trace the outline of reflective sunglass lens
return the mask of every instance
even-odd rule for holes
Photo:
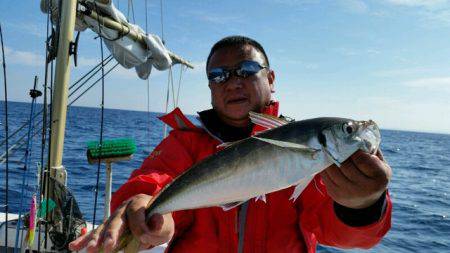
[[[222,69],[216,68],[218,69],[212,69],[208,74],[208,80],[215,83],[222,83],[226,81],[228,77],[228,76],[227,72]]]
[[[243,61],[238,69],[236,69],[236,74],[239,76],[244,78],[249,76],[254,75],[259,72],[262,68],[259,64],[259,63],[252,61]]]

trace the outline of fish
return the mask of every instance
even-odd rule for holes
[[[274,121],[272,117],[261,114],[251,113],[249,119],[260,124],[265,121],[273,123],[268,129],[248,138],[229,144],[221,145],[224,149],[195,164],[163,188],[150,202],[145,212],[147,221],[156,213],[163,214],[183,210],[220,206],[225,210],[229,210],[251,199],[265,201],[265,194],[296,186],[290,199],[294,201],[297,199],[315,175],[333,164],[339,166],[354,153],[359,150],[369,153],[376,153],[381,141],[381,135],[377,125],[373,120],[363,121],[358,121],[350,119],[326,117],[289,122],[285,121]],[[124,248],[124,252],[136,252],[139,248],[139,240],[134,239],[129,231],[119,244],[119,249]]]

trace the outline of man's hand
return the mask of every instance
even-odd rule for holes
[[[390,167],[384,160],[380,151],[375,155],[369,154],[362,151],[357,151],[339,167],[332,165],[320,173],[328,193],[333,200],[343,206],[350,208],[359,209],[369,207],[379,199],[386,189],[392,175],[392,171]]]
[[[97,252],[102,249],[106,252],[112,252],[119,244],[121,235],[129,228],[135,237],[139,239],[142,248],[147,248],[168,242],[172,237],[174,233],[174,222],[171,214],[161,215],[157,214],[152,216],[149,222],[146,225],[145,218],[145,209],[152,197],[144,194],[139,194],[124,203],[113,213],[109,219],[105,221],[96,229],[85,235],[81,236],[69,244],[69,249],[73,251],[78,251],[86,247],[87,252]]]

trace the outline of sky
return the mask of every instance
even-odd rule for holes
[[[252,37],[261,43],[269,56],[270,64],[276,75],[274,98],[280,101],[280,112],[298,120],[323,116],[332,116],[375,120],[381,128],[443,133],[450,133],[450,0],[381,0],[373,1],[351,0],[305,0],[215,1],[211,0],[193,1],[172,0],[162,2],[155,0],[114,0],[114,4],[134,23],[163,38],[167,48],[193,63],[196,69],[183,72],[178,106],[188,115],[210,108],[210,95],[204,68],[211,45],[225,36],[238,34]],[[46,16],[39,10],[39,0],[0,0],[0,21],[4,34],[9,100],[29,102],[28,90],[32,87],[34,76],[38,75],[41,87],[44,79],[44,64],[46,29]],[[133,69],[129,70],[119,67],[105,78],[105,108],[165,112],[166,94],[169,75],[167,71],[160,72],[153,70],[148,82],[138,78]],[[93,32],[86,31],[81,34],[78,56],[79,66],[72,69],[72,81],[85,73],[100,61],[100,43]],[[99,84],[73,105],[99,107],[101,103],[101,89]],[[180,79],[180,68],[176,65],[173,70],[175,93]],[[172,110],[174,104],[172,95],[167,109]],[[2,101],[4,96],[2,87],[0,94]],[[3,74],[0,78],[3,87]]]

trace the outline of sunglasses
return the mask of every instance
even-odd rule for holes
[[[233,74],[238,77],[245,78],[257,74],[261,69],[268,68],[267,66],[263,66],[255,61],[246,60],[239,63],[237,67],[231,69],[227,69],[223,67],[219,67],[213,68],[208,71],[208,79],[211,83],[220,84],[224,83],[230,79],[232,73]]]

